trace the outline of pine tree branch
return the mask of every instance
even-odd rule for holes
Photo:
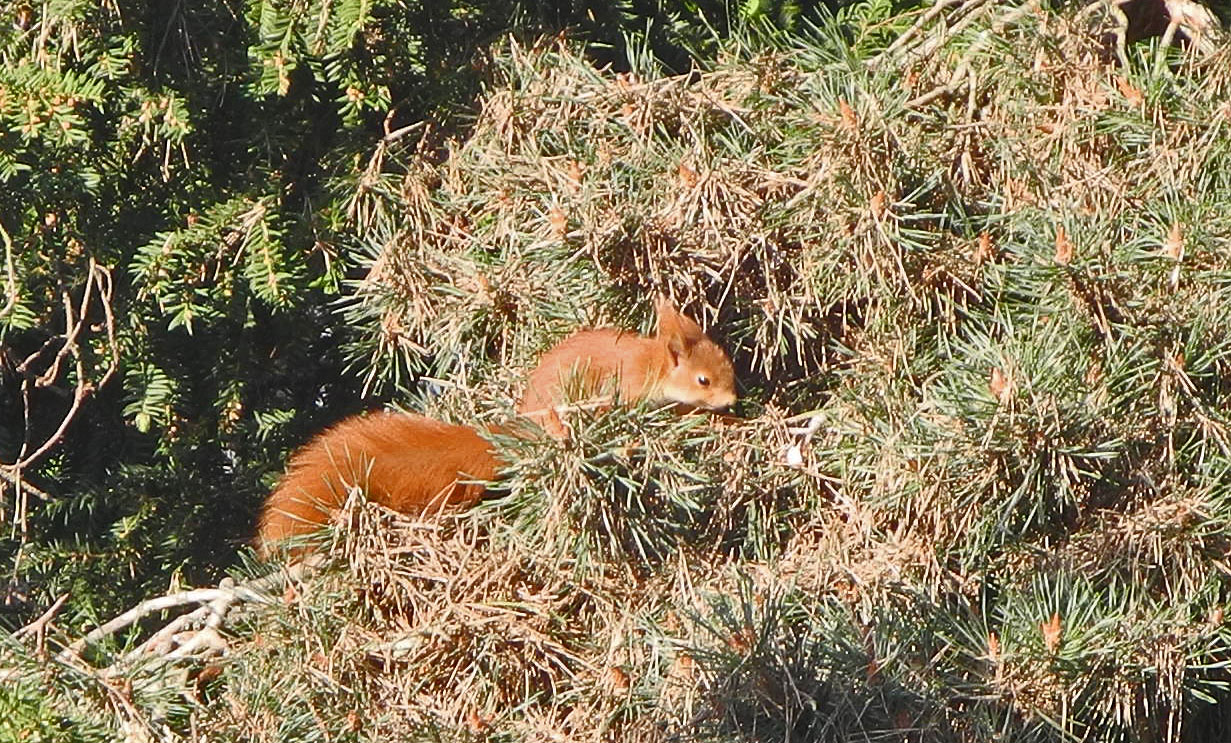
[[[216,588],[196,589],[145,600],[127,611],[104,623],[67,647],[57,655],[57,661],[66,662],[73,657],[79,657],[87,647],[134,624],[152,614],[192,604],[207,604],[190,615],[194,621],[205,617],[209,627],[219,625],[234,603],[240,602],[269,603],[273,599],[258,591],[267,584],[268,579],[254,582],[250,585],[235,585],[230,579],[226,579]],[[162,640],[187,626],[190,621],[178,618],[152,638]]]
[[[0,478],[13,486],[18,493],[24,492],[28,492],[34,495],[42,501],[50,501],[53,497],[45,491],[32,484],[22,476],[22,470],[20,466],[0,463]]]
[[[16,306],[18,291],[17,281],[13,259],[13,244],[10,235],[0,223],[0,235],[3,239],[5,254],[6,286],[6,298],[5,305],[0,310],[0,321],[10,314]]]
[[[88,266],[86,284],[80,304],[75,308],[69,292],[64,289],[62,298],[66,325],[69,329],[62,338],[63,344],[48,368],[33,380],[36,387],[51,386],[59,376],[63,360],[70,356],[74,359],[75,373],[74,389],[69,409],[62,417],[56,430],[35,449],[30,451],[29,430],[16,460],[10,463],[0,463],[0,476],[16,484],[22,470],[34,465],[60,443],[87,398],[101,387],[109,383],[119,369],[119,355],[113,307],[113,287],[110,272],[90,258]],[[96,291],[100,294],[109,353],[108,365],[97,382],[90,380],[78,338],[88,319],[90,305]],[[31,380],[27,377],[22,384],[26,420],[29,421],[29,386]],[[48,345],[27,358],[19,368],[22,372]],[[36,489],[31,490],[45,499],[46,494]]]

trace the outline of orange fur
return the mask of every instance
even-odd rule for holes
[[[556,409],[575,390],[583,402],[608,403],[613,392],[623,401],[673,402],[687,407],[721,411],[736,401],[734,370],[726,353],[706,336],[698,324],[678,312],[668,300],[660,299],[657,305],[658,331],[655,337],[647,337],[615,329],[590,329],[575,333],[547,352],[530,376],[518,408],[519,412],[533,419],[555,436],[564,437],[565,431]]]
[[[323,432],[294,454],[284,477],[267,499],[260,518],[256,543],[261,553],[268,554],[274,543],[292,536],[307,534],[321,527],[344,501],[351,486],[362,486],[370,500],[403,513],[416,513],[446,505],[469,505],[481,497],[485,489],[482,485],[460,481],[493,479],[502,463],[495,456],[491,444],[471,428],[439,422],[422,416],[390,412],[382,412],[350,417]]]

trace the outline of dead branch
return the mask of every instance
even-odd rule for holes
[[[79,353],[78,338],[84,325],[94,287],[95,275],[92,262],[87,272],[86,281],[80,306],[80,313],[75,310],[71,293],[67,287],[61,287],[61,299],[64,309],[66,333],[61,346],[50,366],[36,378],[36,386],[41,387],[52,385],[58,377],[64,360],[70,355],[77,357]]]
[[[940,97],[955,93],[965,85],[972,85],[975,78],[971,71],[971,62],[977,55],[982,53],[995,37],[1003,33],[1005,29],[1033,11],[1037,8],[1037,2],[1032,0],[1008,12],[979,34],[975,41],[965,50],[946,83],[916,97],[904,104],[904,108],[919,108]],[[975,16],[971,13],[948,32],[956,33],[971,21]],[[922,50],[918,53],[924,56],[931,53],[932,49]],[[939,48],[939,41],[934,45]]]
[[[908,67],[920,61],[927,59],[948,42],[950,38],[963,32],[977,19],[986,15],[985,11],[996,11],[996,5],[988,0],[969,0],[960,4],[947,16],[940,16],[938,32],[922,39],[911,45],[900,46],[896,53],[902,57],[901,65]],[[1035,2],[1028,2],[1022,8],[1034,8]],[[937,17],[932,15],[933,20]]]
[[[17,370],[25,375],[22,385],[24,416],[27,428],[26,437],[16,460],[10,463],[0,463],[0,477],[21,491],[29,491],[41,499],[49,500],[48,494],[24,481],[22,471],[38,462],[60,443],[85,401],[94,391],[110,382],[117,372],[120,362],[113,306],[113,283],[110,271],[91,258],[88,265],[86,282],[82,298],[76,307],[68,290],[62,291],[66,333],[50,340],[24,360]],[[72,357],[76,375],[70,408],[61,419],[55,431],[34,450],[30,450],[29,429],[30,409],[30,387],[29,366],[54,342],[61,342],[61,347],[47,369],[32,381],[36,387],[51,386],[59,376],[65,359]],[[80,337],[88,319],[89,308],[97,293],[102,307],[109,351],[107,366],[97,381],[91,381],[81,347]],[[4,233],[6,247],[12,244]]]
[[[69,655],[80,655],[86,647],[135,623],[151,614],[187,605],[211,602],[234,594],[223,589],[215,588],[206,588],[181,592],[146,600],[136,606],[99,626],[66,648],[57,656],[57,660],[67,661]]]
[[[883,51],[867,63],[872,68],[876,67],[887,58],[895,54],[914,38],[925,26],[933,21],[939,15],[955,5],[960,5],[965,0],[941,0],[921,15],[911,27],[895,40]]]
[[[19,639],[27,635],[32,634],[39,638],[40,646],[45,633],[46,627],[63,606],[70,595],[66,593],[60,596],[39,618],[15,631],[12,636],[15,639]]]
[[[0,223],[0,235],[3,239],[5,251],[6,281],[7,285],[5,305],[0,310],[0,319],[4,318],[13,311],[16,305],[18,293],[16,275],[13,260],[13,246],[11,237]]]
[[[169,658],[186,657],[205,645],[216,646],[215,640],[222,640],[217,633],[236,599],[229,595],[221,595],[216,599],[174,619],[118,661],[114,666],[119,667],[130,665],[140,657],[151,653]],[[246,593],[238,598],[249,600],[264,592],[274,590],[297,576],[288,572],[279,572],[236,586],[229,577],[220,582],[219,588],[227,590],[240,589]],[[173,651],[172,647],[176,637],[195,626],[203,627],[194,636]],[[264,596],[255,599],[257,603],[268,603],[270,599]],[[204,634],[208,635],[199,641],[195,637]]]
[[[0,480],[3,480],[16,489],[17,493],[28,492],[34,495],[42,501],[47,501],[51,500],[51,495],[30,483],[23,478],[21,472],[21,468],[15,465],[0,464]]]
[[[106,688],[112,688],[108,681],[130,671],[142,658],[155,657],[155,668],[161,668],[174,661],[219,655],[227,650],[227,642],[220,632],[226,619],[237,606],[248,604],[269,604],[276,600],[269,594],[297,576],[293,571],[284,570],[240,584],[229,578],[223,579],[216,588],[205,588],[179,592],[146,600],[101,625],[62,649],[54,658],[55,662],[95,679]],[[153,614],[194,604],[202,604],[196,609],[176,617],[135,648],[107,666],[96,667],[81,656],[88,646],[125,629]],[[13,633],[14,640],[35,636],[40,654],[46,639],[47,629],[68,598],[65,593],[37,619]],[[0,682],[21,678],[22,671],[15,667],[0,668]]]
[[[205,604],[203,615],[217,617],[213,622],[214,626],[220,625],[224,616],[236,602],[270,603],[272,599],[267,595],[246,585],[236,585],[229,579],[224,579],[217,588],[196,589],[145,600],[131,609],[104,623],[64,649],[57,656],[58,661],[67,662],[70,657],[79,657],[88,646],[126,628],[152,614],[192,604]],[[181,629],[186,624],[177,619],[171,623]],[[168,637],[164,630],[156,636]]]

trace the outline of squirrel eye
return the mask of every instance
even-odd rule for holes
[[[710,381],[708,377],[704,375],[698,375],[697,380],[698,384],[704,387],[709,387]]]

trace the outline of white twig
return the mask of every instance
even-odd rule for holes
[[[0,223],[0,235],[3,239],[5,251],[5,256],[7,287],[7,297],[4,307],[0,309],[0,320],[8,315],[15,307],[18,296],[16,276],[13,261],[13,245],[10,235]]]
[[[39,618],[15,631],[12,636],[16,640],[30,634],[34,634],[41,636],[45,631],[47,625],[64,604],[70,595],[66,593],[60,596]]]
[[[880,64],[884,59],[894,54],[914,37],[926,25],[938,15],[954,5],[961,4],[965,0],[942,0],[918,18],[915,23],[884,50],[874,58],[867,63],[869,67],[874,68]]]
[[[17,466],[0,463],[0,478],[10,484],[20,493],[24,491],[33,494],[41,500],[46,501],[51,500],[51,495],[39,488],[31,484],[22,477],[21,468]]]
[[[96,628],[80,639],[64,649],[56,658],[60,661],[66,661],[73,656],[78,656],[88,646],[137,622],[151,614],[186,605],[210,603],[215,605],[207,608],[223,614],[234,601],[271,602],[270,598],[247,587],[239,586],[232,588],[216,588],[196,589],[146,600],[129,610]]]

